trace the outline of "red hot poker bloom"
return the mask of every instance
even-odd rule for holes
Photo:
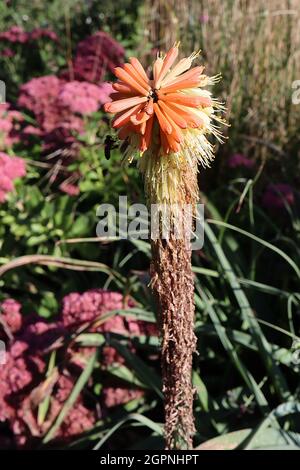
[[[198,53],[194,53],[190,57],[182,59],[174,66],[178,53],[178,45],[175,44],[164,57],[159,54],[153,65],[153,79],[149,78],[140,62],[135,58],[130,58],[128,63],[116,68],[114,72],[118,79],[113,85],[115,92],[111,96],[113,101],[105,104],[105,111],[116,115],[112,124],[114,128],[119,129],[118,135],[121,140],[126,140],[129,145],[129,152],[139,151],[140,155],[153,147],[158,148],[161,155],[176,154],[187,148],[196,154],[201,164],[207,167],[213,158],[213,148],[204,135],[213,133],[217,138],[221,136],[217,128],[212,124],[212,120],[223,121],[214,114],[216,108],[223,108],[220,104],[211,97],[211,93],[202,87],[215,83],[219,77],[208,77],[203,74],[204,67],[200,66],[191,68],[192,64]]]

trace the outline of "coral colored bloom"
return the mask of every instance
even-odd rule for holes
[[[130,159],[136,150],[142,155],[146,152],[157,152],[161,155],[175,154],[179,157],[183,150],[186,158],[192,152],[203,166],[208,166],[213,157],[213,148],[204,135],[212,133],[220,140],[220,134],[217,128],[212,124],[212,120],[222,121],[213,113],[216,108],[222,108],[218,102],[211,97],[211,93],[202,87],[217,82],[218,77],[210,78],[203,74],[204,67],[198,66],[191,69],[192,63],[199,54],[195,53],[189,57],[182,59],[174,66],[178,53],[178,46],[174,45],[165,56],[159,55],[153,65],[153,79],[149,78],[140,62],[136,58],[132,58],[121,67],[117,67],[114,72],[118,79],[113,85],[115,92],[111,96],[112,102],[105,104],[105,111],[116,115],[113,121],[113,127],[119,129],[118,134],[120,139],[128,142],[127,155]]]

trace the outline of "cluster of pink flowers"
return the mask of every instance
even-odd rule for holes
[[[105,387],[103,391],[103,402],[105,407],[110,408],[116,406],[121,405],[135,399],[142,397],[144,393],[143,390],[135,389],[130,389],[123,387]]]
[[[9,109],[8,105],[0,105],[0,148],[10,147],[21,140],[29,144],[33,137],[38,137],[42,142],[42,151],[46,153],[59,151],[59,158],[63,157],[63,164],[67,165],[78,156],[80,145],[78,136],[84,134],[86,127],[86,117],[100,109],[103,104],[108,102],[113,89],[110,83],[102,81],[107,70],[111,71],[124,60],[124,50],[121,45],[104,32],[98,32],[79,43],[70,72],[64,72],[59,76],[51,75],[34,78],[20,87],[18,107],[33,114],[37,125],[26,125],[21,113]],[[55,33],[47,29],[39,28],[27,33],[21,28],[16,26],[0,34],[0,42],[6,42],[23,44],[44,37],[57,41]],[[76,196],[80,191],[78,185],[79,174],[66,175],[64,182],[58,181],[60,190],[72,196]],[[15,52],[7,46],[2,52],[8,57]],[[58,157],[51,160],[54,164]],[[2,189],[0,197],[4,198]],[[59,179],[59,174],[54,177]]]
[[[107,311],[118,310],[128,307],[132,307],[132,301],[125,303],[122,294],[99,289],[95,289],[84,292],[82,294],[74,292],[64,297],[62,304],[62,322],[66,328],[75,327],[83,323],[90,322],[100,316]],[[107,329],[114,328],[110,331],[116,332],[120,331],[119,320],[124,320],[119,316],[115,316],[112,325],[109,320],[105,324]],[[124,327],[120,329],[124,332]]]
[[[97,111],[102,104],[108,99],[109,101],[109,96],[112,91],[112,86],[108,83],[103,83],[96,85],[86,82],[72,81],[62,85],[58,95],[58,99],[62,107],[69,109],[71,112],[86,115]]]
[[[85,81],[96,83],[102,82],[107,71],[113,72],[114,68],[124,62],[124,50],[122,46],[109,35],[104,32],[100,31],[88,37],[79,43],[77,47],[75,57],[73,63],[73,67],[72,74],[76,80]]]
[[[14,189],[14,180],[21,177],[25,176],[26,172],[26,169],[24,160],[18,157],[9,157],[6,153],[0,152],[0,203],[3,203],[6,199],[7,194]]]
[[[58,38],[55,32],[51,30],[43,28],[36,28],[30,32],[26,32],[22,27],[17,26],[13,26],[8,30],[0,33],[0,41],[3,41],[15,44],[25,44],[29,42],[38,40],[41,38],[46,38],[54,41],[58,41]]]
[[[61,318],[63,324],[66,328],[75,327],[86,322],[91,322],[96,319],[101,317],[105,312],[109,311],[126,309],[134,307],[134,303],[131,299],[125,300],[122,294],[99,289],[95,289],[84,292],[83,294],[77,293],[71,293],[63,298]],[[137,320],[129,313],[126,317],[117,314],[96,327],[96,331],[103,332],[125,333],[133,335],[146,335],[157,334],[156,326],[146,322]]]
[[[10,147],[14,144],[20,141],[20,132],[21,124],[23,121],[23,117],[21,113],[15,110],[10,109],[9,104],[0,104],[0,149],[3,150]]]
[[[289,184],[279,183],[277,184],[272,184],[268,185],[262,196],[262,203],[265,208],[273,212],[278,210],[282,210],[286,208],[286,206],[291,206],[295,204],[295,196],[293,188]]]
[[[14,57],[15,53],[11,48],[7,47],[3,49],[0,54],[1,54],[1,56],[5,57],[10,58]]]
[[[30,41],[35,41],[44,38],[49,39],[55,42],[58,42],[59,40],[57,34],[53,31],[47,28],[36,28],[30,32],[29,35]]]
[[[1,307],[2,320],[4,321],[6,325],[13,334],[20,330],[22,325],[21,304],[15,300],[9,298],[2,302]]]
[[[41,136],[44,141],[44,149],[48,150],[62,146],[67,146],[72,144],[77,141],[75,134],[81,134],[84,130],[84,123],[83,116],[90,114],[98,110],[103,103],[107,100],[108,96],[112,90],[111,85],[104,83],[99,86],[86,82],[72,81],[68,82],[53,75],[50,75],[32,79],[21,87],[18,102],[19,107],[25,108],[33,113],[39,127],[27,126],[23,132],[28,135],[36,134]]]
[[[29,41],[29,33],[25,32],[24,29],[18,26],[13,26],[8,30],[0,33],[0,41],[7,41],[7,42],[23,44]]]
[[[6,356],[6,364],[0,368],[0,423],[6,424],[13,433],[14,441],[5,445],[33,448],[35,440],[39,440],[45,434],[60,412],[88,358],[96,348],[71,344],[65,352],[61,347],[67,336],[89,322],[93,322],[111,310],[131,308],[133,301],[126,301],[120,293],[96,289],[81,294],[72,292],[63,299],[62,310],[57,320],[49,323],[34,315],[22,317],[20,303],[10,298],[0,304],[0,338],[9,344]],[[139,389],[133,389],[112,379],[105,379],[103,383],[101,416],[98,406],[91,402],[91,392],[88,401],[83,390],[54,437],[57,442],[65,442],[92,428],[99,419],[107,414],[110,407],[122,404],[142,396],[144,392]],[[156,327],[143,321],[136,321],[129,311],[127,316],[115,315],[97,326],[88,326],[86,332],[96,331],[122,333],[128,336],[142,334],[157,334]],[[101,361],[102,369],[113,363],[123,363],[124,359],[109,345],[103,347]],[[57,350],[58,368],[53,371],[53,380],[46,382],[47,361],[48,353],[53,350]],[[51,397],[47,415],[42,423],[37,418],[38,406],[48,394]],[[65,364],[61,368],[58,364]]]

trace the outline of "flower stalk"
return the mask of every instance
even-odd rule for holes
[[[152,263],[151,267],[152,281],[152,287],[155,293],[159,307],[160,329],[162,337],[162,344],[161,359],[165,408],[165,429],[166,449],[193,449],[192,439],[195,431],[193,412],[193,389],[191,381],[192,369],[192,358],[196,348],[196,338],[194,332],[194,288],[193,275],[191,267],[191,253],[186,243],[182,240],[175,240],[172,235],[168,241],[160,239],[152,242]]]
[[[151,285],[157,301],[162,345],[161,358],[165,407],[165,436],[167,449],[192,449],[195,430],[193,410],[192,361],[196,346],[196,338],[194,332],[194,285],[191,261],[191,237],[198,199],[198,185],[197,180],[198,162],[204,167],[209,166],[214,157],[214,148],[207,138],[207,134],[214,134],[221,142],[221,135],[214,121],[223,121],[214,111],[222,109],[222,105],[211,97],[211,93],[202,87],[216,83],[219,77],[207,77],[202,66],[191,68],[193,61],[197,58],[198,52],[174,64],[178,55],[178,43],[163,56],[159,54],[153,65],[153,78],[149,78],[139,61],[133,58],[121,68],[116,68],[115,73],[119,81],[113,85],[116,92],[112,96],[113,102],[105,104],[105,111],[116,114],[112,126],[118,130],[118,136],[123,141],[124,159],[130,162],[137,155],[139,168],[143,176],[148,203],[151,209],[155,204],[158,226],[155,236],[151,236],[152,259],[151,268]]]

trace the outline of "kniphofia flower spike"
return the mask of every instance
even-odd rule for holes
[[[209,166],[209,162],[213,159],[213,147],[206,138],[206,134],[213,134],[220,140],[222,135],[212,121],[224,122],[214,111],[222,109],[222,105],[211,97],[211,93],[202,87],[213,84],[219,80],[219,76],[211,77],[205,76],[203,66],[191,67],[198,53],[193,53],[190,57],[182,59],[173,67],[178,55],[178,44],[175,44],[165,56],[159,55],[153,65],[153,79],[149,78],[139,60],[131,57],[128,62],[114,70],[118,80],[113,86],[115,93],[111,94],[112,102],[105,104],[105,111],[116,115],[112,124],[114,128],[119,129],[118,135],[121,140],[126,140],[128,144],[126,154],[130,160],[137,150],[142,156],[146,151],[158,153],[162,156],[172,154],[181,155],[185,153],[187,158],[192,153],[203,166]]]
[[[113,101],[105,105],[105,111],[116,114],[111,125],[118,130],[119,139],[124,140],[125,159],[131,161],[135,154],[139,155],[138,166],[143,176],[148,203],[151,208],[151,222],[156,219],[152,215],[152,208],[158,209],[157,236],[151,236],[152,258],[151,271],[152,277],[151,286],[156,295],[161,321],[162,351],[161,355],[165,409],[165,432],[167,449],[189,449],[193,447],[194,421],[193,414],[192,357],[196,347],[196,338],[194,334],[194,275],[192,271],[190,242],[193,225],[192,217],[197,218],[196,205],[199,199],[198,176],[198,162],[207,167],[213,159],[214,148],[206,137],[212,133],[221,141],[221,135],[214,121],[223,122],[216,112],[223,107],[204,87],[215,83],[220,77],[207,77],[202,66],[191,67],[198,54],[180,60],[174,65],[178,55],[178,47],[176,43],[165,56],[159,55],[152,66],[153,78],[148,77],[143,67],[137,59],[132,58],[124,66],[114,69],[118,80],[113,86],[116,92],[111,95]],[[166,228],[169,234],[164,236]]]

